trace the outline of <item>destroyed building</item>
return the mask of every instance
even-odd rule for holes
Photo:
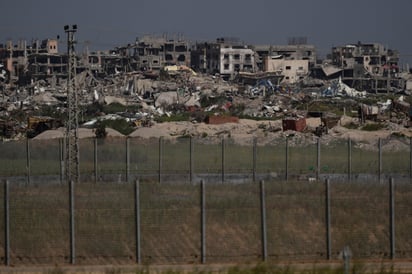
[[[363,43],[359,42],[356,44],[351,44],[335,47],[332,48],[331,61],[333,66],[335,67],[334,74],[340,76],[345,83],[359,90],[365,90],[376,93],[387,92],[394,88],[399,88],[402,84],[398,75],[399,71],[398,63],[399,61],[399,55],[397,51],[389,49],[378,43]]]
[[[0,57],[1,61],[9,72],[12,80],[17,81],[23,81],[31,77],[27,74],[31,74],[38,75],[40,71],[44,74],[52,75],[55,71],[60,72],[65,68],[66,64],[58,56],[58,40],[54,39],[47,39],[40,42],[39,40],[35,40],[30,43],[24,40],[18,41],[17,44],[13,44],[13,41],[9,41],[4,45],[0,45],[1,51]]]
[[[265,56],[263,61],[264,65],[264,72],[277,72],[284,77],[282,82],[288,84],[293,84],[304,79],[308,75],[309,71],[309,60],[301,60],[287,59],[282,55],[278,55],[274,56]]]
[[[282,56],[286,60],[308,60],[309,69],[315,66],[317,59],[316,47],[314,45],[306,44],[306,40],[300,40],[296,41],[291,38],[287,45],[257,45],[251,46],[256,55],[256,65],[259,71],[264,71],[264,61],[265,57],[270,56]]]
[[[191,61],[190,58],[190,47],[189,42],[180,37],[176,39],[169,39],[166,37],[144,36],[137,39],[134,45],[129,45],[129,49],[132,50],[131,56],[133,57],[133,67],[137,70],[159,70],[165,66],[178,65],[190,66]]]
[[[228,79],[233,77],[237,73],[242,71],[251,72],[256,71],[255,59],[253,50],[237,39],[229,38],[219,38],[213,43],[197,43],[191,53],[192,68],[201,72],[214,74],[218,73],[224,78]]]

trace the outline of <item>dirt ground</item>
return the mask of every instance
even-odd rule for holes
[[[282,131],[282,120],[262,120],[258,121],[246,119],[240,119],[238,123],[229,123],[218,125],[214,125],[203,123],[183,122],[185,121],[178,122],[156,123],[150,127],[140,127],[128,136],[135,139],[136,137],[145,139],[162,137],[171,139],[183,136],[191,136],[203,139],[206,142],[220,142],[221,138],[232,138],[237,144],[249,144],[254,137],[258,139],[258,144],[262,145],[279,142],[287,136],[294,135],[308,143],[315,143],[318,137],[313,134],[316,127],[320,125],[320,118],[306,118],[307,129],[304,132]],[[375,149],[380,138],[383,142],[383,149],[394,150],[399,150],[408,149],[409,146],[406,141],[401,142],[396,138],[390,138],[395,135],[408,138],[412,138],[412,129],[395,124],[389,124],[383,129],[375,131],[368,131],[357,129],[349,129],[343,126],[350,123],[358,123],[357,119],[346,116],[343,116],[338,124],[321,137],[322,143],[328,143],[337,140],[347,140],[348,138],[366,148]],[[63,138],[65,129],[61,128],[56,130],[49,130],[42,133],[34,138],[36,140],[44,140],[58,138]],[[94,138],[95,134],[93,129],[79,128],[79,138]],[[125,137],[124,135],[112,129],[107,128],[107,137]]]

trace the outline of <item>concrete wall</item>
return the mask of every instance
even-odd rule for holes
[[[296,82],[304,78],[308,74],[309,68],[309,60],[286,60],[282,58],[274,58],[270,56],[264,57],[264,71],[269,72],[273,72],[280,71],[284,78],[282,82],[291,84]]]
[[[220,50],[220,74],[228,74],[232,75],[239,71],[255,71],[254,50],[246,48],[242,48],[222,47]]]

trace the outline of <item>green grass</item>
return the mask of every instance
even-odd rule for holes
[[[382,129],[385,128],[385,125],[380,123],[369,123],[371,124],[367,124],[362,127],[361,126],[361,130],[368,131],[377,131]]]

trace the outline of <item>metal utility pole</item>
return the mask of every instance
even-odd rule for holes
[[[76,42],[74,40],[74,35],[77,30],[77,25],[70,26],[66,25],[64,29],[67,34],[68,60],[67,97],[67,110],[66,133],[66,181],[79,182],[79,150],[78,127],[78,95],[76,81],[76,55],[74,46]]]

